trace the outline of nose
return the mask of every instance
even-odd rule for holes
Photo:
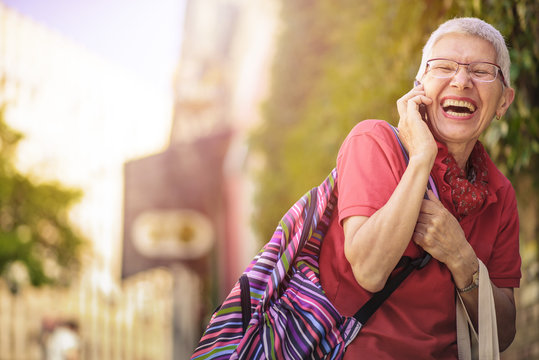
[[[472,81],[471,76],[468,71],[468,69],[466,65],[459,65],[457,72],[453,75],[451,83],[454,86],[461,88],[471,87],[473,82]]]

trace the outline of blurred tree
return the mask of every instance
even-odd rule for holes
[[[517,92],[515,103],[502,121],[494,122],[483,140],[495,162],[511,177],[523,171],[531,173],[538,180],[537,155],[539,151],[539,120],[538,67],[539,51],[538,2],[533,0],[494,0],[478,1],[470,0],[428,1],[414,2],[413,6],[406,0],[385,1],[371,0],[362,1],[348,0],[337,2],[326,0],[315,1],[297,0],[282,2],[282,19],[284,27],[278,45],[270,96],[264,107],[264,123],[252,134],[253,149],[263,155],[265,163],[257,175],[256,209],[253,217],[254,225],[263,241],[269,238],[284,211],[311,187],[319,184],[335,164],[336,154],[345,136],[357,122],[369,118],[384,119],[396,125],[398,119],[395,103],[412,85],[421,57],[421,50],[431,32],[444,20],[457,16],[478,16],[493,24],[507,37],[512,61],[512,82]]]
[[[16,293],[22,284],[29,283],[34,286],[48,284],[67,285],[80,264],[80,255],[84,241],[69,222],[68,210],[82,195],[79,190],[69,189],[57,183],[38,183],[19,172],[13,164],[17,146],[23,135],[10,128],[5,122],[6,105],[1,105],[0,110],[0,275],[8,284],[12,292]]]
[[[284,26],[278,47],[274,70],[271,94],[264,108],[264,124],[252,135],[253,148],[260,152],[266,161],[256,180],[258,186],[254,224],[263,239],[268,239],[285,210],[311,187],[319,184],[334,166],[338,148],[355,123],[368,118],[384,119],[395,124],[398,120],[395,102],[405,92],[410,89],[421,58],[421,49],[428,33],[446,9],[438,2],[427,1],[410,6],[409,0],[388,1],[322,0],[314,2],[306,0],[282,2],[282,18]]]

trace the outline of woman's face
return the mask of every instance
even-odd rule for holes
[[[427,71],[422,78],[426,95],[432,99],[433,103],[428,108],[429,125],[435,137],[446,144],[450,150],[461,151],[471,150],[481,133],[488,127],[495,116],[502,116],[514,98],[514,90],[503,86],[500,74],[493,82],[482,82],[471,79],[465,66],[460,66],[458,71],[454,76],[447,78],[436,78]],[[460,63],[483,62],[496,63],[496,53],[491,43],[478,37],[462,34],[448,34],[441,38],[434,46],[430,58],[443,58],[453,60]],[[455,107],[449,109],[449,105],[466,106],[468,110],[461,112],[455,112]]]

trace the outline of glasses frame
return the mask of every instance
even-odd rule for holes
[[[502,70],[500,66],[494,63],[483,61],[479,61],[468,63],[462,63],[451,59],[443,58],[433,58],[426,61],[425,74],[429,72],[429,64],[431,61],[440,60],[450,61],[457,64],[457,68],[455,72],[450,76],[446,77],[446,78],[450,78],[454,76],[458,73],[460,66],[466,66],[469,75],[468,66],[477,63],[483,63],[493,65],[497,68],[496,77],[492,81],[488,81],[475,79],[470,75],[471,79],[481,82],[493,82],[499,77],[497,76],[499,73],[502,83],[502,85],[507,86]],[[436,77],[439,78],[443,78],[445,77]]]

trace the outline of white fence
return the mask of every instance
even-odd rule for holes
[[[87,360],[130,359],[128,360],[172,359],[173,343],[173,278],[169,271],[162,269],[155,269],[137,275],[124,281],[122,288],[112,295],[105,295],[95,287],[73,286],[68,289],[57,289],[45,288],[41,289],[25,288],[16,295],[11,294],[4,283],[0,282],[0,360],[35,360],[43,359],[43,345],[48,333],[46,324],[49,319],[70,319],[78,323],[81,342],[80,360]]]

